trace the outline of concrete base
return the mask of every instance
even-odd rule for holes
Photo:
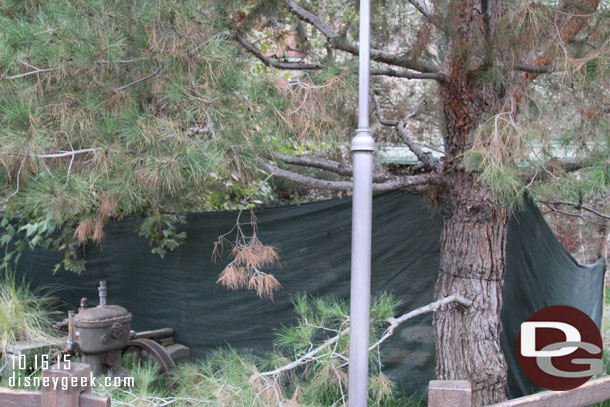
[[[64,339],[57,339],[44,342],[24,341],[20,341],[14,344],[7,346],[6,350],[7,352],[5,360],[6,364],[4,368],[0,371],[0,375],[9,377],[13,375],[14,370],[19,370],[20,359],[23,367],[23,358],[25,357],[26,370],[21,373],[26,374],[31,371],[42,367],[41,355],[48,355],[48,366],[53,365],[56,361],[51,360],[51,357],[56,350],[62,349],[65,345]]]

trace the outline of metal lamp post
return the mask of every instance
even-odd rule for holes
[[[369,78],[370,44],[370,0],[360,0],[359,75],[359,113],[358,128],[352,142],[351,149],[353,153],[353,194],[352,227],[351,281],[350,310],[349,395],[349,407],[366,407],[368,400],[369,319],[370,305],[371,247],[372,235],[372,186],[374,141],[370,134],[369,123]]]

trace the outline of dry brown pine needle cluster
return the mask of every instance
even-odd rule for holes
[[[252,236],[246,243],[238,243],[232,250],[232,256],[234,260],[226,266],[219,276],[217,282],[226,287],[235,290],[246,288],[255,291],[262,298],[266,298],[273,299],[273,294],[275,290],[281,288],[280,284],[274,276],[260,271],[264,267],[273,265],[278,263],[279,257],[276,250],[273,246],[263,245],[256,236]]]
[[[99,244],[103,239],[104,234],[103,227],[107,220],[111,217],[116,215],[118,206],[118,201],[116,196],[112,195],[104,195],[101,200],[97,213],[80,221],[74,232],[74,236],[80,244],[86,244],[90,237],[94,243]]]

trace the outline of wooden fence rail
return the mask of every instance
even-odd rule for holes
[[[567,391],[547,391],[487,406],[488,407],[583,407],[603,401],[610,400],[610,375],[602,378],[590,381],[575,389]],[[429,383],[429,390],[428,407],[472,407],[471,394],[471,384],[467,381],[440,381],[436,380]]]
[[[94,396],[90,394],[90,382],[91,372],[89,364],[71,363],[69,367],[61,365],[55,365],[42,373],[43,381],[48,380],[50,386],[44,386],[41,391],[21,390],[6,388],[0,388],[0,406],[5,407],[110,407],[110,399],[106,397]],[[67,386],[61,385],[67,382]]]

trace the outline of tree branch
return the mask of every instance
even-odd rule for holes
[[[384,63],[390,65],[401,67],[424,73],[438,73],[440,68],[435,65],[430,63],[415,61],[411,58],[398,55],[371,48],[370,53],[371,60]],[[341,37],[336,37],[330,41],[333,48],[344,51],[356,56],[359,55],[359,50],[357,45],[349,42]]]
[[[436,301],[416,309],[397,318],[390,318],[386,320],[390,325],[385,332],[379,341],[370,347],[369,351],[374,349],[392,335],[397,326],[417,316],[436,311],[446,305],[452,303],[457,303],[466,307],[470,306],[473,302],[458,294],[453,294],[441,300]],[[292,362],[288,364],[270,371],[259,373],[263,376],[270,376],[276,378],[284,372],[288,371],[314,360],[317,355],[337,342],[341,338],[350,332],[350,328],[346,328],[333,337],[329,338],[320,345]]]
[[[527,183],[531,183],[534,182],[536,177],[541,174],[547,173],[554,168],[558,168],[566,172],[573,172],[582,169],[586,166],[587,161],[579,158],[556,158],[547,161],[537,168],[531,170],[522,175],[522,180]],[[542,179],[547,178],[544,176],[539,177]]]
[[[423,98],[414,109],[413,111],[408,114],[400,121],[396,127],[398,132],[402,139],[412,152],[417,156],[419,160],[431,169],[440,172],[442,169],[442,165],[441,161],[435,158],[431,153],[425,152],[422,149],[415,141],[407,131],[405,127],[406,121],[408,120],[416,114],[419,108],[425,101]]]
[[[143,77],[125,85],[116,88],[116,90],[123,90],[127,88],[132,86],[149,79],[157,75],[161,72],[163,66],[161,64],[155,71]]]
[[[561,205],[570,206],[575,208],[579,210],[583,210],[591,213],[601,218],[610,220],[610,215],[600,212],[586,205],[568,201],[554,200],[556,201],[536,200],[540,203],[546,204],[547,206],[554,205]],[[572,216],[576,216],[578,214],[566,213]],[[553,207],[552,209],[556,210]]]
[[[90,153],[95,152],[99,150],[98,148],[87,148],[83,149],[68,151],[62,151],[58,153],[48,154],[32,154],[26,153],[4,152],[0,152],[0,155],[14,155],[19,156],[41,158],[45,159],[50,158],[59,158],[72,156],[73,157],[78,154]]]
[[[15,79],[37,74],[55,71],[60,69],[66,66],[72,66],[77,65],[73,62],[64,62],[58,66],[49,68],[38,68],[28,63],[22,62],[21,63],[33,69],[32,71],[27,72],[10,76],[3,76],[0,73],[0,79]],[[159,60],[160,58],[152,56],[147,56],[145,57],[139,57],[128,59],[123,59],[109,60],[99,59],[92,61],[96,64],[102,64],[106,65],[115,64],[127,64],[140,61],[153,60]]]
[[[35,70],[20,74],[12,75],[13,76],[2,77],[0,74],[0,79],[15,79],[32,75],[34,75],[42,73],[54,71],[60,68],[58,67],[53,67],[51,68],[43,68],[45,69],[36,68]]]
[[[522,69],[527,73],[523,76],[525,80],[534,80],[541,73],[546,73],[545,68],[550,67],[556,56],[554,50],[557,43],[564,45],[573,42],[577,35],[594,11],[598,8],[599,0],[568,0],[560,2],[560,7],[564,9],[557,12],[568,11],[576,5],[577,10],[572,13],[566,13],[564,18],[562,18],[559,24],[555,21],[556,31],[546,42],[540,53],[535,53],[530,59],[532,60],[531,64],[524,63],[516,65],[522,68],[539,67],[546,67],[539,70],[533,69],[534,71]]]
[[[446,305],[452,303],[456,303],[466,307],[472,306],[472,301],[471,301],[459,294],[453,294],[444,298],[444,299],[433,302],[425,306],[420,307],[397,318],[391,317],[386,320],[390,325],[380,339],[373,345],[369,349],[369,351],[373,350],[386,340],[393,335],[395,329],[401,324],[420,315],[436,311]]]
[[[434,10],[433,6],[430,2],[423,0],[409,0],[409,3],[413,5],[421,14],[430,20],[432,20],[434,14]]]
[[[278,69],[287,70],[315,70],[324,68],[322,64],[297,63],[287,62],[283,62],[275,60],[266,56],[261,52],[253,45],[240,35],[237,33],[232,34],[238,43],[239,43],[249,52],[264,63],[266,66],[273,67]]]
[[[254,46],[237,33],[233,33],[233,36],[244,48],[267,66],[285,70],[315,70],[324,68],[324,64],[314,63],[305,63],[283,62],[267,57]],[[443,79],[441,73],[424,73],[407,70],[397,70],[389,68],[385,69],[371,69],[370,74],[373,76],[384,76],[411,79],[434,80],[439,81]]]
[[[321,32],[325,36],[329,39],[333,39],[339,35],[329,26],[324,22],[318,16],[299,6],[292,0],[281,0],[284,5],[288,8],[293,15],[305,22],[313,26]]]
[[[328,38],[331,47],[355,55],[359,54],[358,46],[341,37],[334,29],[327,24],[318,16],[299,6],[292,0],[281,0],[284,5],[289,9],[291,13],[301,20],[311,25],[317,29]],[[407,57],[394,54],[371,48],[370,53],[371,59],[379,62],[427,73],[435,73],[440,70],[436,65],[432,64],[415,61]]]
[[[550,204],[551,203],[539,201],[540,203],[544,203],[549,209],[551,212],[560,213],[560,214],[581,219],[586,222],[602,226],[604,224],[602,223],[596,222],[591,219],[589,219],[582,214],[580,213],[576,213],[570,212],[557,208]],[[548,213],[549,212],[545,212],[544,214]]]
[[[299,366],[312,360],[312,358],[338,341],[340,338],[349,333],[350,328],[346,328],[335,336],[330,338],[314,349],[290,363],[284,366],[275,369],[271,371],[259,373],[264,376],[269,376],[276,377],[280,375],[284,372],[291,370]]]
[[[379,104],[377,96],[375,92],[373,92],[372,95],[372,99],[374,103],[375,113],[376,116],[380,124],[381,124],[385,126],[394,127],[398,125],[400,121],[396,120],[385,119],[382,114],[380,104]]]
[[[386,76],[399,78],[414,79],[433,80],[442,81],[444,77],[439,73],[427,73],[415,72],[407,70],[400,70],[400,71],[390,68],[386,68],[382,69],[370,69],[370,75],[375,76]]]
[[[351,177],[353,174],[353,168],[351,165],[319,157],[308,155],[295,155],[279,153],[273,153],[274,157],[288,164],[321,169],[335,173],[339,175]],[[381,173],[374,173],[373,177],[373,181],[378,183],[387,181],[389,177],[385,174]]]
[[[535,73],[537,74],[554,72],[554,67],[550,65],[534,65],[520,62],[515,64],[514,69],[520,71],[530,73]]]
[[[259,161],[257,166],[261,169],[280,178],[305,185],[315,188],[343,191],[351,191],[353,186],[352,181],[331,181],[318,179],[282,169],[268,162]],[[441,177],[437,175],[427,174],[420,174],[404,177],[398,177],[393,180],[381,183],[373,183],[373,191],[378,192],[384,192],[402,189],[418,193],[421,192],[418,188],[423,186],[438,185],[441,181]]]
[[[416,105],[414,109],[410,112],[400,121],[383,119],[381,109],[376,95],[374,92],[372,96],[375,107],[375,111],[377,118],[382,125],[392,127],[396,127],[397,131],[401,138],[409,148],[422,163],[432,170],[439,172],[442,170],[442,162],[429,153],[424,151],[415,141],[406,130],[405,125],[407,121],[416,115],[421,105],[425,103],[425,99],[423,99]]]

